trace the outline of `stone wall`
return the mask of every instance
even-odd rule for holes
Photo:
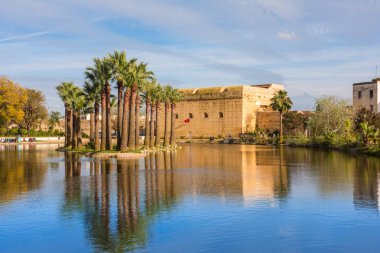
[[[379,83],[379,81],[375,80],[371,81],[373,82],[357,83],[353,84],[353,106],[356,108],[364,107],[376,113],[380,112],[380,105],[379,100],[380,96],[379,95],[380,89],[378,89]],[[373,96],[371,99],[370,95],[370,91],[373,91]],[[361,97],[359,97],[359,92],[361,93]]]

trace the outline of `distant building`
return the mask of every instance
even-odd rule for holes
[[[380,90],[379,88],[380,82],[380,78],[376,78],[369,82],[354,83],[353,86],[353,106],[356,108],[364,107],[369,110],[375,113],[376,113],[380,112],[380,93],[379,95]]]
[[[237,137],[242,133],[252,132],[258,128],[273,131],[279,129],[279,113],[272,113],[273,111],[270,107],[270,100],[277,91],[284,89],[283,85],[277,84],[263,84],[261,85],[247,85],[186,89],[179,90],[184,93],[184,99],[176,104],[175,115],[176,119],[176,136],[187,138],[227,136]],[[260,122],[271,122],[264,126],[260,126]],[[161,122],[165,121],[161,113]],[[265,121],[265,117],[270,117],[269,121]],[[263,120],[257,121],[258,117]]]

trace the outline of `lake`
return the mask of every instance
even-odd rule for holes
[[[344,153],[300,148],[241,145],[185,144],[177,151],[153,153],[138,160],[98,159],[55,151],[59,144],[27,144],[21,145],[0,146],[0,252],[380,252],[380,172],[379,158],[352,156]]]

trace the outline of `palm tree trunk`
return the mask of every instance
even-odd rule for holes
[[[159,121],[159,114],[160,108],[160,104],[158,101],[156,104],[156,132],[155,147],[158,148],[160,147],[160,142],[161,136],[160,138],[161,130],[161,125]]]
[[[65,102],[65,147],[68,147],[68,134],[67,136],[68,130],[68,106]]]
[[[72,117],[73,117],[71,108],[69,107],[68,106],[67,115],[67,133],[66,137],[67,141],[67,148],[70,148],[72,145],[73,126],[73,122]]]
[[[123,103],[123,108],[122,127],[122,133],[120,145],[120,150],[124,152],[127,150],[128,141],[129,117],[129,110],[130,104],[129,106],[130,100],[130,88],[127,88],[124,94]]]
[[[135,117],[135,126],[136,124],[135,131],[135,141],[136,149],[139,149],[140,147],[140,135],[139,120],[140,102],[140,97],[137,93],[136,100]]]
[[[169,107],[169,103],[165,103],[165,112],[164,121],[165,119],[164,126],[164,141],[163,146],[165,147],[169,145],[169,141],[170,133],[168,132],[169,126],[168,121]]]
[[[95,136],[95,126],[94,111],[91,111],[90,114],[90,142],[94,142]]]
[[[77,139],[78,141],[77,134],[77,112],[74,111],[73,113],[72,124],[73,131],[72,138],[72,148],[73,150],[77,149],[78,145],[77,147]]]
[[[172,146],[172,147],[176,145],[175,127],[175,114],[174,116],[175,104],[173,103],[171,103],[171,122],[170,139],[170,146]]]
[[[283,143],[283,124],[282,120],[283,116],[281,111],[280,114],[280,144]]]
[[[123,82],[121,81],[117,81],[118,97],[118,109],[117,114],[118,112],[117,123],[117,148],[120,149],[121,141],[122,129],[123,105]]]
[[[97,102],[94,103],[95,117],[95,132],[94,139],[95,137],[94,144],[95,151],[99,151],[100,149],[99,132],[100,127],[99,124],[99,103]]]
[[[154,147],[154,143],[155,137],[154,139],[155,133],[155,107],[153,104],[151,107],[151,111],[150,128],[150,140],[149,147],[152,148]]]
[[[149,147],[150,139],[149,140],[150,130],[150,111],[151,109],[150,98],[148,95],[146,98],[146,111],[145,128],[145,134],[144,145],[147,149]]]
[[[102,113],[101,118],[101,134],[102,132],[101,139],[101,150],[106,150],[106,98],[105,89],[102,90],[101,99],[101,109]]]
[[[107,150],[111,150],[112,148],[111,123],[111,114],[110,95],[110,85],[107,81],[105,85],[106,89],[106,148]]]
[[[129,121],[130,125],[129,126],[128,148],[131,150],[134,150],[136,146],[135,143],[136,140],[135,135],[135,130],[136,126],[135,115],[136,102],[137,90],[137,84],[134,84],[131,91],[131,96],[130,105],[129,116],[130,114]]]
[[[78,112],[77,121],[77,126],[76,124],[77,132],[77,145],[78,149],[81,149],[82,147],[82,137],[81,120],[81,116],[80,112]]]

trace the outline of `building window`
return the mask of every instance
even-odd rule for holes
[[[223,116],[224,116],[222,112],[219,112],[219,118],[223,118]]]
[[[208,113],[206,112],[204,112],[204,118],[208,118]]]
[[[176,112],[175,117],[176,120],[177,118],[178,120],[179,116]]]
[[[192,119],[193,118],[193,114],[191,113],[189,113],[189,118]]]
[[[373,98],[373,90],[370,90],[369,93],[369,97],[372,98]]]
[[[362,92],[360,91],[358,91],[358,98],[360,99],[362,96]]]
[[[373,105],[370,105],[370,111],[373,112]]]

